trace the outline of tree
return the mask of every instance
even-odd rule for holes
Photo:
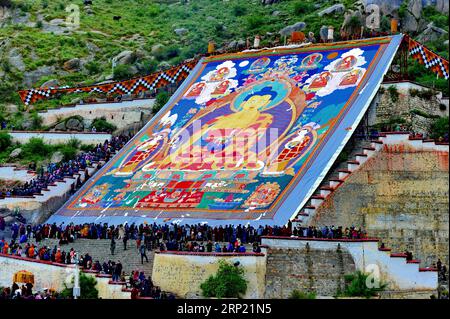
[[[4,151],[5,150],[10,146],[12,145],[12,139],[10,135],[8,133],[4,132],[0,132],[0,152]]]
[[[96,287],[97,282],[94,277],[84,274],[85,273],[80,273],[79,281],[80,289],[80,299],[98,299],[98,291]],[[68,288],[65,284],[65,289],[61,292],[61,296],[65,297],[69,297],[73,296],[73,287]],[[72,279],[72,283],[74,283],[74,279]]]
[[[369,275],[361,271],[356,271],[355,273],[344,276],[346,285],[343,295],[350,297],[364,297],[369,298],[375,296],[380,292],[384,290],[388,286],[385,284],[380,282],[377,287],[368,287],[367,282],[370,281]]]
[[[243,268],[229,263],[224,260],[219,260],[219,268],[216,275],[212,275],[203,283],[200,286],[203,296],[207,297],[228,298],[238,298],[245,294],[247,287],[247,282],[244,276],[244,272],[245,272]]]
[[[440,117],[433,122],[431,126],[431,137],[435,139],[442,138],[446,136],[448,136],[449,130],[449,117]]]
[[[108,122],[107,121],[105,117],[100,117],[102,118],[95,118],[93,122],[92,123],[91,128],[95,127],[96,131],[99,132],[106,132],[110,133],[116,130],[117,128],[115,125]]]
[[[168,101],[170,97],[168,93],[164,91],[161,92],[157,94],[155,103],[152,109],[153,114],[157,114],[161,109]]]

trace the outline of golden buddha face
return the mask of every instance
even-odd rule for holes
[[[271,95],[254,95],[242,104],[242,109],[245,110],[251,111],[253,110],[257,110],[266,106],[271,100]]]

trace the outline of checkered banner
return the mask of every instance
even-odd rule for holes
[[[41,100],[52,98],[59,94],[87,92],[95,92],[109,94],[118,94],[122,95],[129,94],[136,94],[143,91],[147,91],[182,81],[186,78],[198,62],[197,60],[192,60],[166,70],[154,73],[147,76],[141,77],[119,82],[114,82],[106,84],[82,87],[64,88],[39,88],[27,90],[22,90],[18,92],[22,101],[25,105],[29,105]]]
[[[423,45],[413,39],[409,38],[409,52],[410,56],[422,64],[428,69],[430,69],[440,77],[444,77],[445,79],[449,79],[449,62],[443,58],[428,49]]]

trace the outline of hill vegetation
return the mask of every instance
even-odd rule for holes
[[[252,42],[256,33],[262,36],[261,46],[272,44],[277,40],[284,43],[279,31],[288,26],[303,21],[306,25],[304,32],[313,31],[318,39],[321,26],[333,25],[338,31],[345,20],[345,12],[356,9],[355,0],[334,1],[318,0],[283,0],[277,1],[243,0],[213,1],[209,0],[183,1],[155,0],[93,0],[91,5],[85,6],[82,0],[69,1],[57,0],[3,0],[3,19],[0,14],[0,112],[12,122],[23,109],[15,90],[43,85],[64,86],[87,85],[107,80],[123,79],[152,72],[206,52],[208,41],[214,41],[217,48],[232,47],[245,42],[247,38]],[[448,31],[448,13],[439,12],[431,6],[422,10],[424,22],[433,22],[435,26]],[[436,81],[433,75],[424,71],[422,66],[415,66],[409,71],[421,81],[448,91],[446,81]],[[434,38],[427,43],[436,52],[448,58],[448,48],[444,42],[448,38],[448,34]],[[66,24],[66,19],[79,12],[79,26],[72,28]],[[346,11],[335,10],[328,14],[318,15],[320,11],[342,3]],[[39,104],[39,109],[56,107],[60,101],[47,101]],[[382,16],[381,31],[388,31],[390,26],[388,17]],[[353,18],[348,23],[349,28],[357,28],[362,22]],[[13,104],[17,106],[11,113],[5,104]],[[339,31],[334,34],[339,41]],[[268,6],[262,3],[274,2]],[[404,6],[397,11],[405,11]],[[418,35],[419,31],[411,33]]]

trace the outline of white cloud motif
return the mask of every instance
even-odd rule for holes
[[[216,88],[222,81],[214,82],[209,81],[211,76],[218,70],[224,67],[228,68],[230,72],[224,76],[223,80],[229,80],[229,86],[226,94],[230,93],[230,89],[238,87],[238,81],[233,79],[237,75],[237,71],[235,67],[235,63],[231,61],[226,61],[219,65],[213,70],[204,75],[201,79],[205,84],[205,86],[202,92],[195,100],[196,104],[200,105],[204,104],[213,98],[211,95],[215,90]],[[192,84],[191,88],[197,84],[199,82]],[[191,91],[189,89],[187,92]]]
[[[337,90],[348,89],[346,88],[357,86],[360,82],[364,75],[366,69],[361,67],[367,63],[366,59],[363,55],[364,51],[359,48],[355,48],[342,54],[340,58],[333,61],[324,67],[324,72],[327,71],[331,72],[332,76],[331,80],[329,80],[326,86],[320,89],[315,94],[320,97],[326,96],[332,93]],[[354,56],[356,59],[356,63],[352,66],[351,71],[355,72],[359,72],[359,77],[356,83],[354,84],[343,86],[344,85],[339,85],[343,79],[350,71],[344,72],[335,72],[336,67],[340,61],[349,56]],[[319,74],[317,74],[307,79],[305,82],[308,86]]]

